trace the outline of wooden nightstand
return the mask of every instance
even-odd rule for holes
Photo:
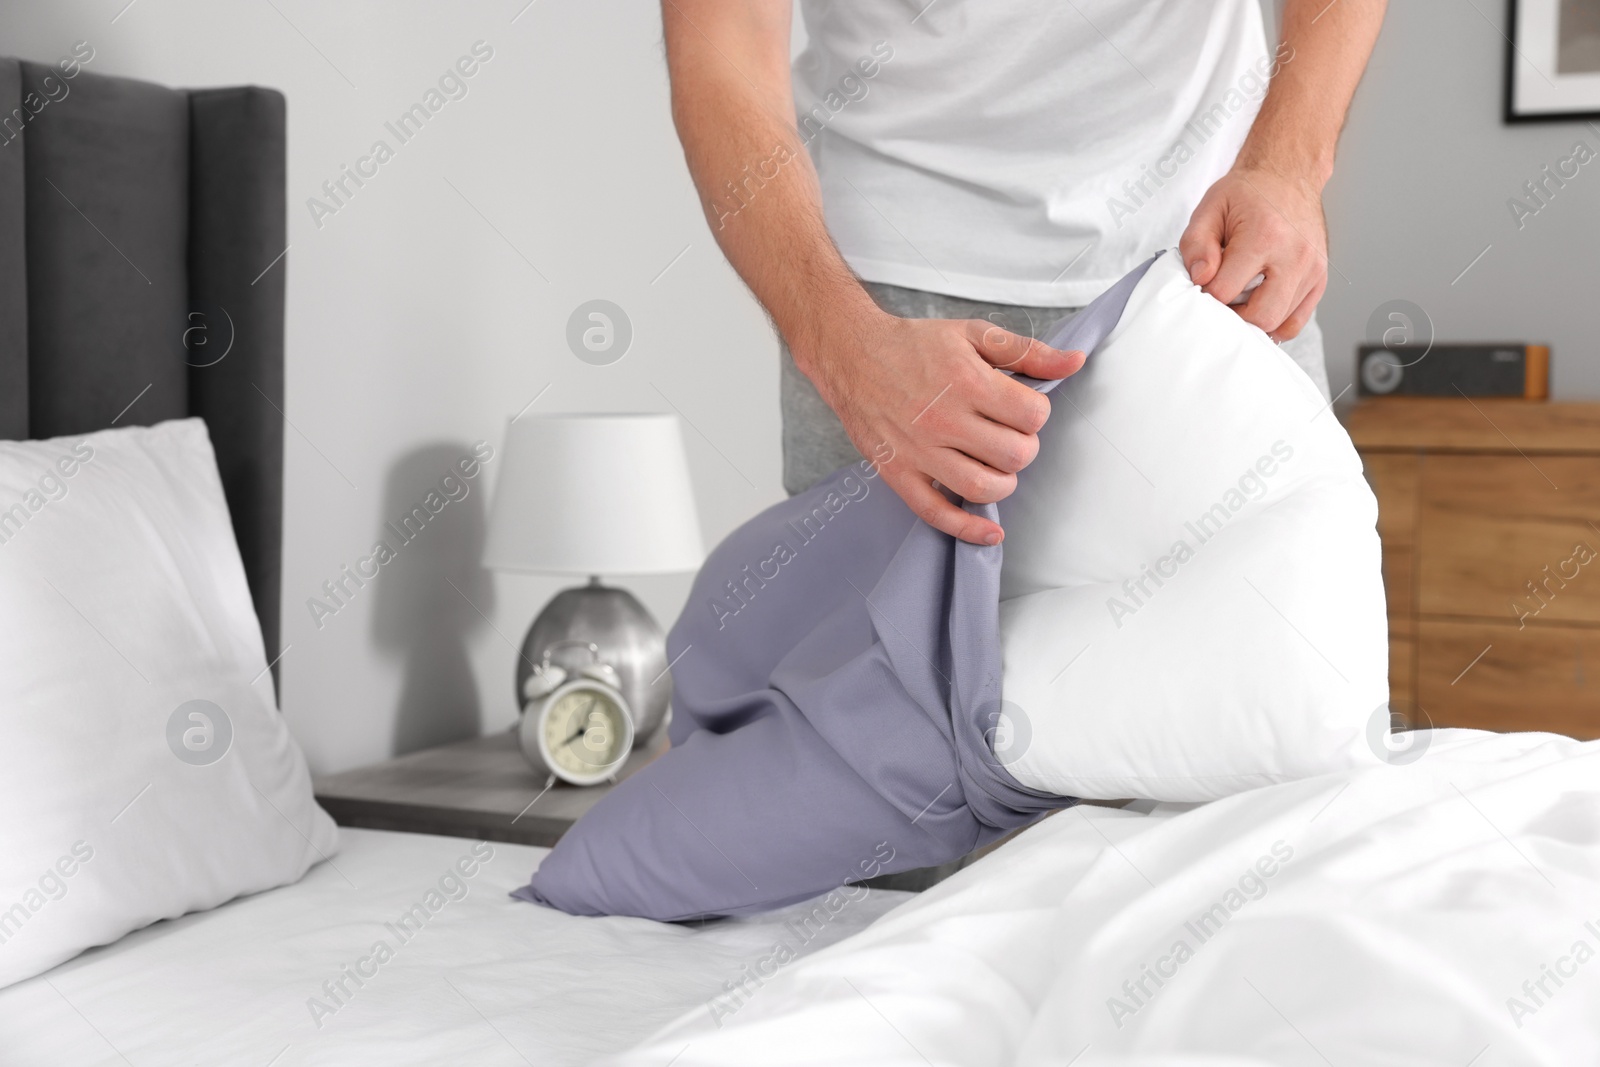
[[[318,778],[314,782],[315,799],[342,826],[464,837],[541,846],[552,846],[572,824],[612,788],[611,784],[578,788],[559,782],[545,791],[547,776],[536,773],[521,754],[514,731],[507,731],[411,753],[386,762]],[[667,749],[665,732],[647,749],[635,750],[622,767],[617,780],[627,777]]]
[[[1343,418],[1377,494],[1390,627],[1392,703],[1423,722],[1501,730],[1548,730],[1586,739],[1600,737],[1600,404],[1454,398],[1366,399]]]

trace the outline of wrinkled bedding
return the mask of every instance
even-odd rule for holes
[[[1082,806],[1059,812],[851,940],[777,972],[731,1018],[693,1012],[613,1063],[636,1067],[746,1067],[753,1064],[1077,1067],[1352,1065],[1570,1065],[1600,1063],[1600,744],[1543,735],[1446,730],[1412,740],[1430,746],[1419,758],[1254,790],[1198,807],[1163,805],[1144,811]]]

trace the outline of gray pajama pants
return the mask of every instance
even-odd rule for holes
[[[809,380],[799,371],[786,345],[781,345],[781,374],[780,391],[785,490],[792,495],[803,491],[839,467],[860,458],[838,419]],[[1033,307],[983,302],[867,281],[864,286],[882,310],[903,318],[984,319],[1012,332],[1039,339],[1077,312],[1077,308]],[[1280,347],[1304,370],[1326,399],[1329,393],[1320,328],[1314,316],[1300,334]]]

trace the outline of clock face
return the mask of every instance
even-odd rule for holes
[[[631,724],[624,709],[615,699],[600,688],[579,685],[557,694],[545,710],[542,719],[542,747],[549,757],[553,770],[575,779],[594,779],[605,775],[626,756],[632,741]]]

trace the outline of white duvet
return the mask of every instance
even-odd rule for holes
[[[775,1064],[944,1065],[1427,1065],[1600,1064],[1600,745],[1538,734],[1435,731],[1429,749],[1413,761],[1261,788],[1196,808],[1156,807],[1150,812],[1081,806],[1055,815],[852,939],[775,973],[730,1017],[697,1009],[615,1062],[638,1067]]]

